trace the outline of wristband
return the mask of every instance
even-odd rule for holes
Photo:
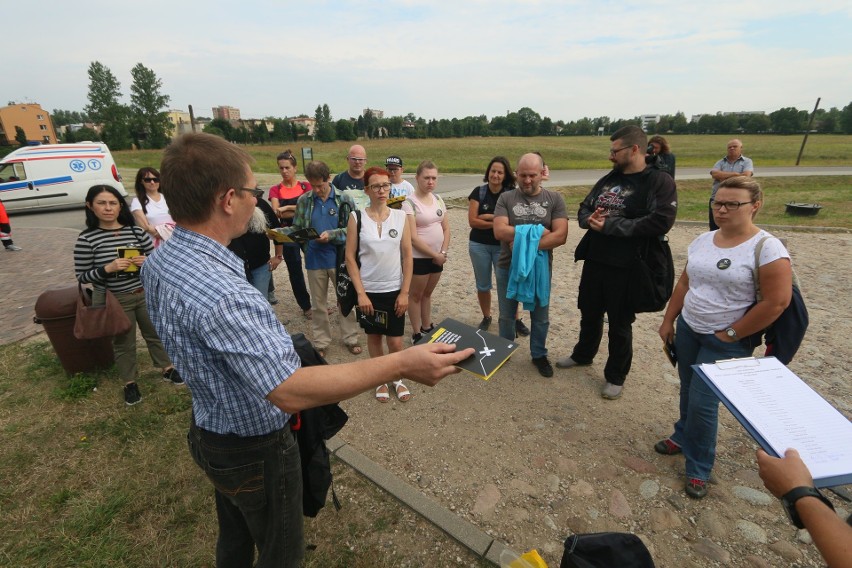
[[[781,501],[788,516],[793,525],[800,529],[805,528],[804,524],[801,519],[795,507],[795,503],[801,498],[806,497],[815,497],[821,501],[834,512],[834,506],[816,487],[802,486],[793,489],[786,493],[781,497]]]
[[[283,255],[279,254],[274,257],[280,260],[284,260],[284,259]]]

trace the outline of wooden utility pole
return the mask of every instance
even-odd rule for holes
[[[802,144],[796,160],[796,166],[799,166],[802,155],[815,117],[815,114],[818,108],[821,99],[822,98],[818,97],[814,108],[812,112],[807,126],[805,132]]]
[[[188,108],[190,116],[191,128],[193,133],[197,132],[196,131],[196,125],[193,108],[192,105],[188,105]]]

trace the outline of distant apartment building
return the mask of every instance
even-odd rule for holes
[[[292,123],[298,126],[302,126],[306,128],[308,136],[314,136],[316,128],[316,119],[304,116],[299,117],[289,118],[287,120]]]
[[[657,114],[654,115],[649,114],[640,116],[641,128],[647,132],[648,127],[654,124],[658,124],[661,119],[661,115]]]
[[[168,111],[167,115],[170,125],[170,131],[169,135],[172,140],[178,136],[192,132],[191,118],[189,113],[178,109],[172,109]]]
[[[212,108],[213,116],[214,119],[220,119],[228,121],[239,121],[241,118],[239,109],[229,106],[218,106]]]
[[[38,104],[30,103],[22,103],[10,105],[0,108],[0,145],[18,144],[16,137],[16,127],[22,128],[26,136],[28,142],[37,142],[47,144],[55,144],[57,140],[56,133],[49,113]]]
[[[367,109],[363,109],[362,116],[366,116],[368,112],[372,114],[373,117],[379,119],[383,119],[384,117],[384,111],[382,110],[366,108]]]

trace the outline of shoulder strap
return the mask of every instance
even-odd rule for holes
[[[760,257],[764,243],[770,236],[765,236],[759,240],[755,247],[754,258],[754,266],[752,270],[755,290],[755,297],[757,302],[762,301],[762,295],[760,287],[759,270],[759,263]]]
[[[356,252],[356,256],[357,262],[360,268],[360,234],[362,226],[361,210],[355,210],[356,219],[357,233]]]

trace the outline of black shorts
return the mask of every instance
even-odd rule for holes
[[[405,323],[405,314],[397,317],[394,306],[400,291],[377,293],[367,292],[368,297],[373,305],[374,315],[365,317],[358,309],[356,316],[360,326],[364,329],[366,334],[382,335],[392,337],[400,337],[404,335]]]
[[[436,273],[441,273],[443,270],[443,265],[439,265],[433,262],[432,258],[413,258],[413,275],[426,275]]]

